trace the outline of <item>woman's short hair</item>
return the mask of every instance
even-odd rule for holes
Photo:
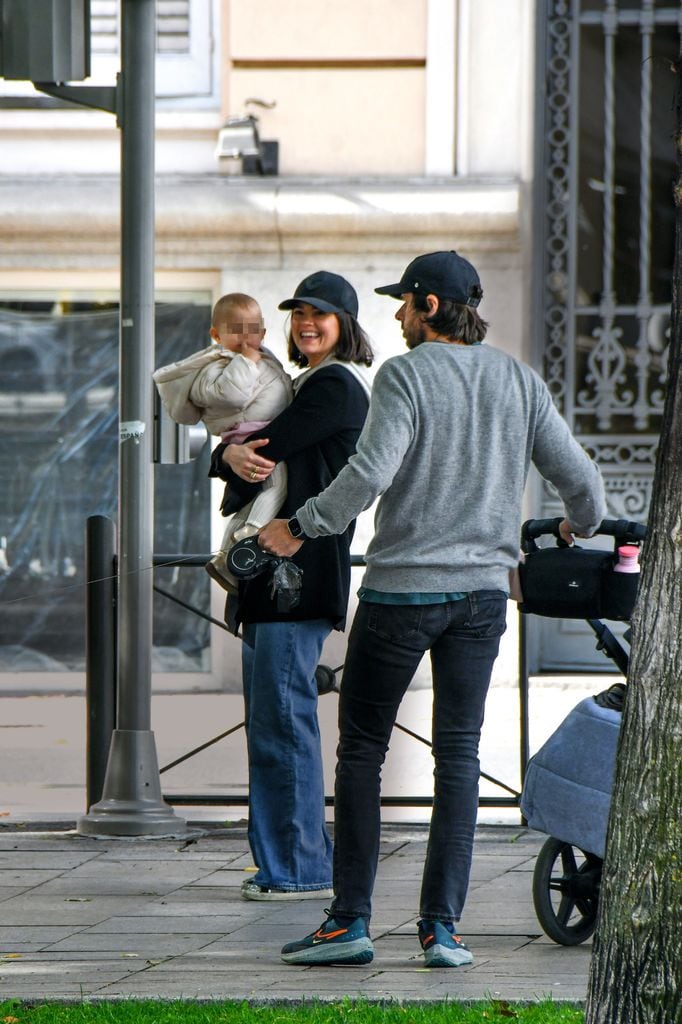
[[[355,318],[346,312],[334,313],[339,322],[340,330],[339,339],[333,351],[333,357],[343,362],[361,363],[369,367],[373,363],[374,356],[368,336]],[[288,357],[293,363],[301,367],[308,366],[308,359],[296,347],[290,328],[287,341]]]
[[[432,315],[424,318],[425,323],[434,331],[453,341],[459,341],[464,344],[471,345],[482,341],[487,334],[488,323],[482,319],[475,308],[439,297],[439,309]],[[413,293],[413,300],[414,308],[420,312],[427,313],[429,309],[426,295]]]

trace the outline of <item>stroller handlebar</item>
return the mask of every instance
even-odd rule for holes
[[[523,523],[521,535],[523,541],[532,540],[538,537],[546,535],[553,535],[560,540],[559,525],[562,521],[561,517],[546,519],[530,519]]]
[[[622,519],[613,520],[604,519],[599,525],[594,535],[605,535],[614,537],[619,543],[638,543],[646,539],[646,525]],[[547,519],[529,519],[523,524],[521,535],[522,542],[532,542],[535,538],[545,535],[553,535],[560,542],[559,525],[563,520],[561,516]]]

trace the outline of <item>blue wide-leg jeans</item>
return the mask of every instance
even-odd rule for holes
[[[399,706],[425,651],[430,650],[433,676],[433,713],[434,801],[420,899],[420,915],[424,920],[459,921],[468,887],[478,803],[479,760],[478,750],[486,696],[506,617],[506,595],[498,591],[476,591],[457,601],[423,605],[390,605],[360,601],[351,631],[340,692],[338,753],[335,795],[334,859],[334,914],[369,919],[380,843],[380,774]]]
[[[317,708],[317,689],[315,673],[324,641],[333,627],[328,620],[243,624],[242,667],[249,769],[249,843],[258,871],[253,880],[261,884],[292,891],[325,888],[331,885],[331,844],[325,824],[324,782]]]

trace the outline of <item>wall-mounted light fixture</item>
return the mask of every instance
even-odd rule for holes
[[[272,175],[278,173],[278,154],[279,142],[272,140],[261,140],[258,129],[258,120],[255,115],[248,113],[241,116],[235,116],[228,118],[219,132],[215,155],[218,160],[237,159],[242,160],[242,173],[246,175]],[[276,104],[255,98],[248,98],[244,106],[255,105],[269,109],[273,108]]]
[[[242,117],[232,117],[228,119],[220,130],[215,154],[217,158],[239,159],[248,156],[260,156],[260,142],[256,118],[250,114]]]

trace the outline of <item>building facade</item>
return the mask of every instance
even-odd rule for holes
[[[283,358],[285,317],[276,308],[307,272],[325,267],[350,277],[360,294],[360,314],[380,361],[403,347],[392,304],[373,293],[421,252],[455,248],[474,262],[482,276],[490,342],[533,364],[548,377],[565,415],[607,465],[614,512],[638,519],[645,511],[656,434],[669,288],[670,221],[659,202],[664,245],[621,303],[616,272],[652,249],[651,199],[667,165],[663,104],[660,66],[651,60],[653,82],[622,92],[616,68],[637,66],[642,53],[679,51],[680,15],[652,0],[565,0],[347,0],[158,0],[156,171],[157,366],[204,344],[211,304],[225,290],[251,292],[263,305],[271,348]],[[112,116],[49,98],[24,82],[0,82],[0,355],[5,367],[0,393],[8,489],[0,505],[0,596],[11,608],[0,641],[0,685],[82,686],[82,637],[65,635],[63,622],[82,599],[82,522],[88,514],[115,514],[116,306],[119,275],[119,135]],[[169,688],[231,689],[239,685],[238,648],[216,627],[183,625],[158,597],[154,645],[158,679]],[[208,486],[205,454],[195,464],[156,467],[156,551],[206,550],[221,534],[216,492]],[[228,119],[251,114],[277,162],[276,173],[256,174],[252,163],[216,155],[219,134]],[[93,81],[112,85],[116,73],[120,6],[115,0],[92,0]],[[580,639],[554,632],[533,639],[535,668],[570,668],[581,664]],[[164,584],[220,617],[221,596],[199,570],[161,570]],[[516,674],[516,617],[513,613],[497,675],[510,681]],[[641,150],[642,132],[648,156],[624,184],[615,169],[619,155]],[[554,514],[553,497],[534,484],[528,514]],[[629,236],[618,215],[623,191],[636,202]],[[629,399],[632,373],[640,375],[638,412]],[[363,551],[372,523],[364,517],[355,550]],[[343,661],[343,638],[336,637],[327,660]],[[623,477],[636,482],[637,501],[624,497]],[[623,317],[641,325],[632,343]],[[626,147],[613,149],[633,122]]]

